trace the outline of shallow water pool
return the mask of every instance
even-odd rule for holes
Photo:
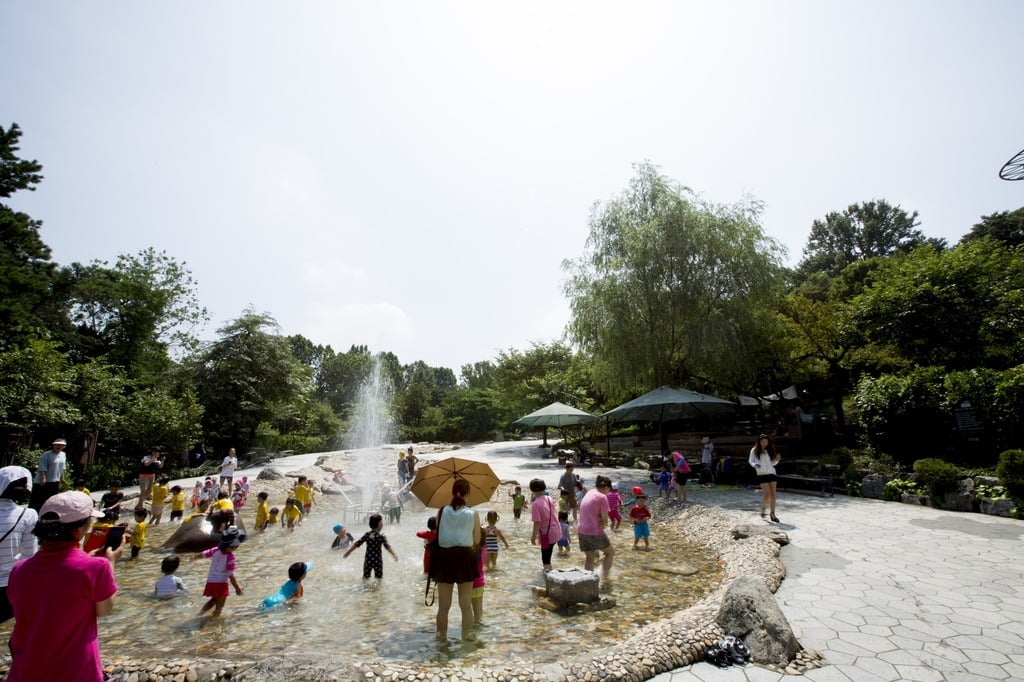
[[[319,652],[413,663],[444,662],[455,658],[481,664],[515,661],[539,662],[550,660],[553,645],[563,653],[608,646],[634,634],[645,624],[663,618],[700,600],[720,583],[723,573],[716,557],[681,542],[668,524],[653,523],[650,552],[632,550],[632,532],[627,522],[612,538],[617,551],[610,596],[618,602],[614,609],[575,616],[549,612],[536,606],[531,586],[543,585],[539,549],[530,544],[530,521],[513,519],[510,509],[497,508],[502,517],[499,525],[512,547],[500,551],[497,570],[488,574],[484,600],[485,626],[479,629],[479,643],[439,645],[434,638],[435,607],[425,607],[421,541],[414,534],[424,528],[429,511],[405,511],[399,524],[385,525],[384,532],[400,558],[397,563],[385,553],[384,579],[362,579],[363,547],[346,559],[331,547],[333,525],[341,520],[336,498],[325,496],[304,525],[292,532],[278,527],[253,536],[237,550],[237,576],[245,594],[229,596],[222,618],[198,618],[209,560],[190,561],[185,554],[178,572],[190,594],[160,602],[151,597],[163,555],[157,548],[177,527],[166,522],[149,530],[149,545],[136,561],[123,560],[115,567],[119,591],[114,613],[100,620],[101,649],[105,657],[129,657],[140,660],[193,658],[250,659],[283,655],[316,657]],[[313,561],[314,567],[304,582],[304,599],[261,612],[256,606],[287,580],[287,566],[296,561]],[[683,562],[698,571],[687,577],[648,569],[651,564],[675,565]],[[565,557],[554,556],[555,568],[583,566],[573,532],[572,552]],[[449,616],[449,634],[460,633],[461,616],[456,603]],[[349,523],[349,531],[358,539],[367,528]],[[254,510],[251,506],[241,511],[250,528]]]

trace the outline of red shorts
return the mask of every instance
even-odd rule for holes
[[[230,595],[229,583],[223,582],[207,582],[202,596],[215,597],[226,597]]]

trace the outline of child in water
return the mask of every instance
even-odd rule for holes
[[[521,486],[517,485],[511,495],[513,506],[513,511],[514,519],[519,520],[523,509],[525,505],[525,496],[523,495]]]
[[[182,522],[186,502],[185,497],[185,493],[179,484],[170,488],[170,496],[171,508],[169,520]]]
[[[621,512],[623,507],[621,496],[618,489],[618,483],[612,483],[612,489],[606,496],[608,501],[609,509],[609,523],[611,530],[618,531],[622,520]]]
[[[335,536],[330,549],[348,549],[354,541],[354,537],[347,530],[343,524],[336,524],[333,529]]]
[[[138,557],[141,550],[145,544],[147,532],[147,520],[149,513],[145,508],[141,507],[134,510],[134,518],[136,523],[131,532],[131,558],[134,559]]]
[[[187,591],[180,577],[175,574],[180,565],[180,558],[176,555],[170,555],[163,558],[161,565],[161,571],[164,575],[156,583],[154,592],[156,597],[160,599],[169,599]]]
[[[230,593],[229,582],[234,588],[237,596],[241,596],[244,591],[234,575],[237,566],[233,550],[245,540],[245,536],[234,526],[230,526],[222,534],[220,544],[215,548],[211,548],[193,556],[191,561],[195,561],[200,558],[210,558],[211,562],[206,585],[202,596],[211,597],[198,614],[202,615],[214,608],[213,616],[219,616]]]
[[[558,514],[558,518],[562,533],[561,537],[557,542],[559,556],[569,555],[570,550],[570,542],[569,535],[570,531],[569,526],[568,511],[560,511]]]
[[[352,545],[342,557],[346,558],[359,546],[366,544],[366,550],[363,568],[363,578],[368,579],[372,570],[378,580],[383,578],[383,570],[382,547],[388,551],[397,562],[399,557],[391,548],[386,538],[381,532],[383,525],[383,517],[379,514],[370,515],[369,522],[370,530]]]
[[[487,524],[484,529],[484,542],[487,553],[486,564],[487,570],[492,570],[496,569],[496,564],[499,548],[499,539],[504,545],[507,550],[509,545],[503,534],[496,526],[499,519],[499,514],[492,510],[487,513],[486,518]]]
[[[649,524],[649,520],[652,515],[650,511],[646,506],[646,495],[641,494],[637,495],[635,504],[631,509],[629,513],[634,526],[634,543],[633,548],[638,549],[639,540],[643,540],[645,549],[649,549],[649,539],[650,535]]]
[[[303,596],[303,589],[302,582],[308,572],[312,567],[312,562],[295,562],[288,568],[288,574],[289,580],[274,594],[267,597],[261,602],[260,609],[266,609],[271,608],[287,601],[291,601],[299,599]]]
[[[269,497],[268,493],[264,491],[257,494],[257,504],[255,520],[255,526],[257,531],[261,532],[265,531],[269,523],[270,512],[268,506],[267,501]]]
[[[424,545],[423,566],[425,574],[429,574],[430,568],[430,545],[436,540],[438,535],[437,530],[437,521],[435,516],[430,516],[427,520],[427,530],[417,532],[416,536],[424,540]]]

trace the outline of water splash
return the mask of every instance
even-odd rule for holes
[[[393,421],[391,406],[393,390],[387,378],[382,373],[382,366],[378,357],[373,357],[370,372],[360,388],[351,426],[346,436],[346,443],[348,447],[356,449],[355,460],[354,482],[362,494],[360,505],[364,512],[376,508],[373,503],[376,486],[382,481],[382,475],[376,464],[379,459],[379,452],[392,433]]]

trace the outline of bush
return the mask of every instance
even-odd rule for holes
[[[996,469],[996,474],[1007,491],[1012,497],[1019,499],[1024,498],[1024,450],[1012,449],[1001,452]]]
[[[958,466],[936,458],[927,458],[915,461],[913,467],[918,481],[927,489],[929,494],[935,499],[941,499],[945,494],[956,490],[960,477],[960,472]]]
[[[917,482],[909,479],[895,478],[886,483],[883,489],[883,499],[889,501],[901,501],[903,494],[923,495],[927,492],[919,486]]]

